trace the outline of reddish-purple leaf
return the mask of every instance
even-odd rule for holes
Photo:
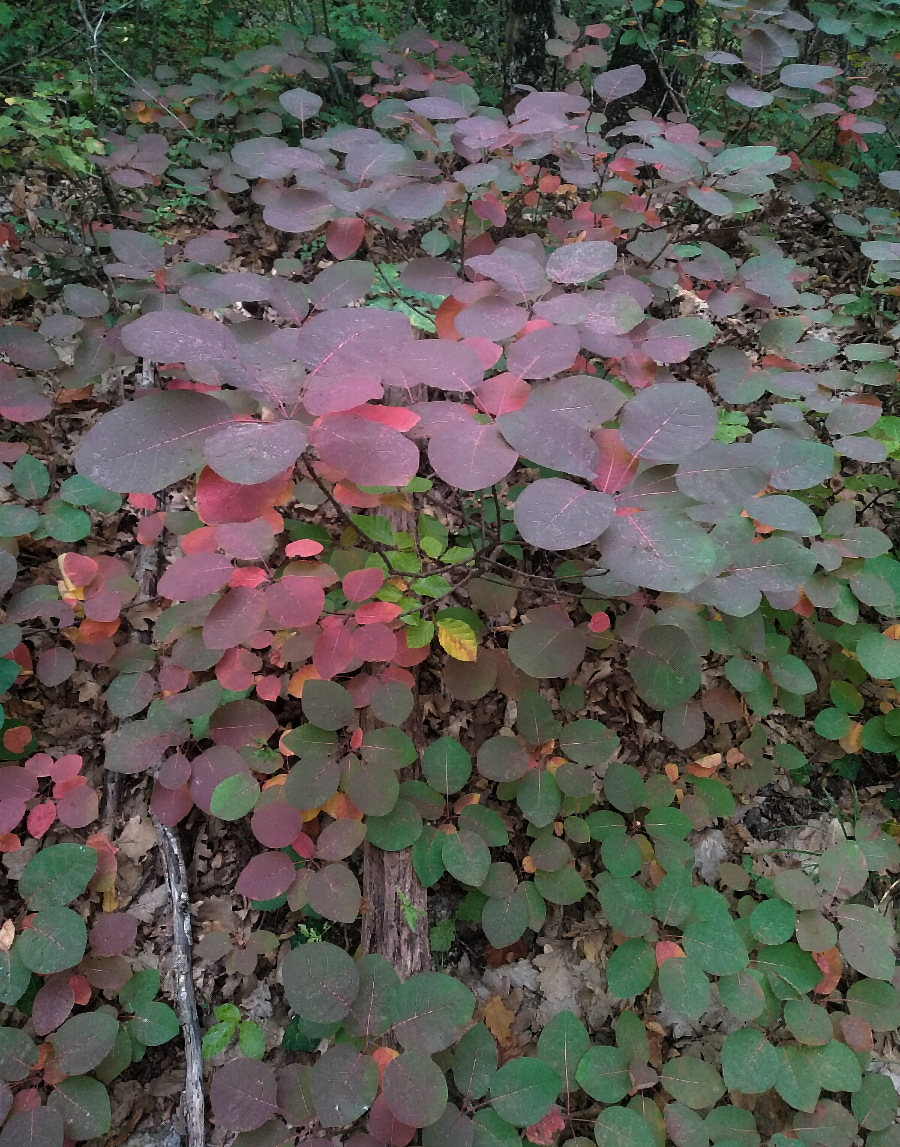
[[[351,923],[357,919],[360,910],[361,892],[357,879],[346,865],[338,863],[331,863],[312,873],[307,884],[307,895],[310,906],[321,915],[330,920],[343,923]]]
[[[301,628],[315,624],[318,620],[324,605],[324,588],[319,578],[295,576],[287,574],[262,591],[266,609],[276,628]]]
[[[76,659],[69,650],[57,647],[46,650],[39,656],[35,666],[35,673],[39,681],[48,686],[56,686],[69,679],[76,669]]]
[[[266,613],[266,593],[258,587],[236,587],[228,590],[211,609],[203,625],[203,641],[209,650],[227,649],[248,640],[262,630]]]
[[[442,210],[445,205],[447,197],[447,184],[443,181],[436,183],[417,182],[408,184],[389,195],[385,203],[385,212],[397,219],[410,220],[420,220],[430,218]]]
[[[251,859],[241,872],[235,886],[235,891],[251,900],[270,900],[287,891],[293,881],[295,874],[293,862],[285,853],[269,851],[261,854]]]
[[[269,708],[260,702],[250,699],[242,699],[229,702],[217,709],[209,720],[209,735],[216,744],[238,749],[251,744],[265,744],[277,729],[277,720]]]
[[[208,395],[185,390],[149,395],[139,401],[130,402],[105,414],[81,440],[76,455],[76,465],[79,472],[103,488],[120,492],[155,492],[193,474],[203,463],[203,447],[206,439],[213,430],[232,421],[232,414],[224,404]]]
[[[307,428],[299,422],[289,419],[275,422],[234,422],[211,433],[205,441],[204,454],[208,465],[223,478],[232,483],[251,485],[268,481],[292,467],[305,448],[308,437]]]
[[[460,283],[459,276],[454,268],[444,259],[423,257],[410,260],[400,273],[399,278],[403,285],[414,291],[438,295],[450,295]]]
[[[316,640],[312,654],[313,665],[322,681],[328,681],[336,675],[345,671],[352,661],[354,654],[351,634],[348,627],[335,619]]]
[[[13,422],[22,423],[38,421],[46,417],[52,409],[52,400],[45,392],[40,382],[35,379],[19,377],[7,367],[0,364],[0,415]]]
[[[411,110],[431,120],[454,120],[466,117],[471,113],[461,104],[448,98],[439,96],[430,96],[422,98],[408,100],[407,105]]]
[[[762,91],[744,83],[735,83],[728,86],[726,92],[731,99],[745,107],[756,108],[767,106],[773,102],[774,97],[771,93]]]
[[[416,475],[419,464],[419,451],[411,441],[389,426],[351,414],[339,414],[322,419],[310,432],[310,441],[323,460],[357,485],[364,486],[382,485],[403,486]]]
[[[586,544],[596,539],[609,525],[615,513],[615,503],[609,494],[586,489],[564,479],[551,478],[539,480],[526,487],[515,503],[514,517],[519,532],[528,544],[551,550],[563,550]]]
[[[67,791],[57,802],[57,815],[60,821],[70,828],[84,828],[98,817],[99,809],[99,795],[93,786],[86,784]]]
[[[216,545],[231,557],[245,560],[262,561],[270,555],[275,547],[275,537],[273,529],[269,522],[262,517],[243,523],[226,523],[218,526],[215,531]]]
[[[210,1100],[217,1123],[225,1130],[236,1132],[249,1132],[261,1127],[278,1111],[276,1078],[272,1068],[256,1059],[239,1058],[230,1062],[216,1071],[210,1089]],[[272,897],[253,897],[258,900]]]
[[[412,388],[418,386],[427,386],[454,392],[468,392],[476,388],[483,380],[484,368],[480,359],[473,349],[460,343],[434,339],[415,341],[404,346],[392,364],[391,384]]]
[[[524,336],[509,347],[506,353],[507,368],[515,376],[526,379],[543,379],[571,368],[579,349],[579,336],[573,327],[559,325],[534,331]]]
[[[741,41],[741,53],[747,68],[757,76],[762,76],[772,73],[781,64],[784,54],[780,46],[775,39],[762,29],[757,28],[750,31]]]
[[[384,571],[379,567],[371,567],[348,572],[342,580],[342,588],[349,601],[360,602],[372,597],[381,587],[384,581]]]
[[[302,122],[316,115],[321,108],[323,103],[322,97],[303,88],[295,88],[282,93],[279,97],[279,101],[286,111]]]
[[[328,861],[342,860],[353,853],[363,842],[366,832],[365,824],[361,821],[346,819],[342,819],[333,822],[322,831],[316,841],[316,857]]]
[[[50,978],[38,992],[32,1006],[32,1018],[36,1033],[40,1036],[44,1036],[55,1030],[69,1017],[75,1002],[75,994],[67,978]]]
[[[326,229],[326,245],[328,250],[335,258],[340,260],[348,258],[355,253],[363,239],[365,226],[363,220],[355,217],[334,219],[328,225]]]
[[[547,262],[546,271],[549,278],[555,282],[569,284],[580,284],[585,283],[614,267],[618,257],[618,251],[613,243],[603,240],[594,240],[562,246],[552,253]]]
[[[594,78],[593,87],[598,96],[607,103],[639,91],[646,82],[646,74],[640,66],[635,64],[602,73]]]
[[[588,432],[566,415],[527,405],[523,408],[498,418],[496,424],[504,437],[521,456],[536,464],[588,479],[594,478],[599,459],[598,448]]]
[[[210,802],[214,791],[220,782],[231,776],[241,773],[250,773],[249,765],[235,749],[218,743],[195,758],[192,763],[192,775],[189,789],[192,800],[205,812],[210,813]],[[167,794],[171,790],[162,790]]]
[[[482,424],[471,420],[464,423],[449,422],[437,427],[429,443],[429,460],[437,475],[456,488],[467,491],[484,489],[502,480],[513,468],[518,460],[518,453],[508,445],[494,424]]]
[[[303,396],[303,402],[308,412],[316,417],[343,412],[383,397],[384,391],[382,384],[375,376],[362,373],[353,373],[336,377],[325,374],[316,374],[311,377]]]
[[[198,600],[223,588],[228,582],[234,570],[232,562],[225,556],[212,552],[191,553],[175,561],[165,572],[159,582],[158,589],[160,596],[176,601],[189,601]]]
[[[643,461],[664,462],[677,462],[687,453],[697,450],[711,442],[717,426],[716,409],[709,395],[698,386],[688,383],[671,383],[652,386],[638,393],[625,406],[622,414],[619,433],[624,446]]]
[[[352,647],[353,653],[364,661],[371,662],[387,662],[392,660],[397,650],[398,643],[396,634],[386,625],[379,623],[364,625],[355,630],[352,635]]]
[[[0,1146],[5,1147],[63,1147],[64,1139],[64,1127],[62,1117],[58,1111],[45,1105],[18,1110],[9,1117],[0,1132]]]
[[[307,288],[310,301],[321,311],[342,308],[363,299],[372,286],[375,278],[375,268],[373,264],[361,259],[334,264],[319,273]]]
[[[302,233],[316,229],[333,217],[335,210],[327,196],[315,191],[296,188],[285,190],[277,190],[266,200],[263,213],[264,221],[270,226],[278,230],[290,233]]]
[[[195,803],[186,786],[175,789],[169,789],[156,782],[154,786],[150,804],[151,809],[161,823],[169,827],[173,827],[188,815]]]
[[[56,352],[43,336],[39,333],[13,323],[0,326],[0,351],[4,352],[13,363],[33,370],[52,371],[60,366],[60,361]]]
[[[159,362],[181,361],[202,362],[232,357],[236,350],[234,337],[228,328],[215,320],[177,311],[155,311],[142,316],[122,329],[121,336],[123,345],[133,354]]]
[[[226,232],[217,232],[213,231],[206,235],[200,235],[190,240],[185,244],[184,251],[186,259],[208,265],[217,265],[227,260],[232,252],[226,240],[230,235]]]
[[[96,956],[110,956],[122,954],[133,945],[137,934],[138,918],[127,912],[113,912],[102,914],[89,933],[90,948]]]
[[[492,254],[473,256],[466,260],[466,266],[497,283],[502,288],[516,295],[528,298],[545,290],[548,285],[547,277],[542,262],[537,258],[536,253],[507,246],[500,246]]]
[[[290,845],[297,837],[303,829],[303,821],[299,810],[282,800],[275,800],[263,805],[262,800],[257,805],[251,818],[251,830],[258,841],[267,848],[280,849]]]

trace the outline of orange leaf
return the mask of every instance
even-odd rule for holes
[[[303,687],[307,680],[319,680],[319,675],[314,666],[311,664],[299,668],[291,678],[288,687],[288,692],[291,696],[299,698],[302,697]]]
[[[324,811],[335,819],[350,819],[358,821],[363,820],[363,815],[346,795],[339,792],[332,797],[322,806]]]
[[[27,726],[23,725],[11,728],[6,731],[3,736],[3,745],[6,750],[13,753],[22,753],[32,739],[32,734],[31,729]]]
[[[15,833],[10,832],[0,835],[0,853],[13,852],[18,851],[21,846],[19,837]]]
[[[385,1068],[393,1059],[399,1057],[399,1052],[394,1049],[386,1047],[379,1047],[371,1054],[379,1069],[379,1088],[381,1085]]]
[[[535,873],[537,871],[535,863],[530,856],[526,856],[522,862],[522,867],[524,872],[531,874]]]
[[[672,941],[661,941],[656,944],[655,951],[657,965],[660,966],[668,959],[675,957],[685,957],[686,953],[678,944]]]
[[[826,951],[817,953],[811,953],[823,973],[823,978],[815,988],[816,994],[827,995],[834,991],[841,978],[842,970],[842,958],[838,948],[834,947]]]
[[[437,337],[441,339],[458,341],[461,337],[455,326],[454,319],[466,306],[450,295],[441,303],[436,312],[434,320]]]
[[[665,767],[665,773],[669,780],[674,783],[678,780],[679,774],[679,769],[677,763],[667,763]]]
[[[861,723],[856,722],[852,722],[849,732],[844,736],[839,739],[839,743],[846,753],[851,754],[855,754],[859,752],[861,748],[861,736],[863,727]]]
[[[484,1006],[484,1019],[487,1027],[499,1044],[503,1045],[509,1042],[512,1034],[511,1029],[515,1014],[506,1006],[498,995],[493,995]]]

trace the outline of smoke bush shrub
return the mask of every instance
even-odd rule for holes
[[[801,775],[807,758],[761,723],[776,708],[797,718],[825,685],[814,728],[849,752],[898,753],[898,709],[863,715],[865,678],[900,686],[899,565],[855,494],[897,488],[876,466],[898,452],[894,417],[881,413],[898,379],[892,344],[859,340],[850,297],[818,294],[799,252],[755,220],[774,201],[808,205],[858,182],[852,170],[739,134],[725,140],[708,125],[641,107],[642,67],[602,70],[608,26],[563,22],[558,43],[574,77],[562,92],[525,92],[509,116],[483,104],[449,46],[411,32],[350,79],[364,90],[365,123],[323,125],[323,96],[290,83],[325,81],[333,44],[289,37],[176,85],[144,80],[129,93],[160,129],[114,136],[103,164],[114,184],[141,189],[166,176],[209,198],[216,228],[178,244],[122,227],[95,230],[110,289],[70,282],[39,332],[11,323],[0,330],[0,414],[18,424],[49,414],[48,376],[70,391],[139,360],[155,384],[94,421],[54,497],[47,468],[11,442],[0,455],[10,496],[0,509],[6,687],[31,670],[53,687],[84,662],[112,671],[104,701],[119,723],[104,748],[107,770],[152,776],[151,810],[169,827],[192,812],[248,825],[261,850],[241,871],[234,891],[254,904],[352,925],[360,915],[359,848],[407,849],[426,889],[449,873],[498,950],[541,928],[547,908],[595,896],[612,932],[607,987],[622,1002],[656,991],[673,1014],[697,1023],[717,997],[727,1019],[713,1058],[662,1054],[627,1006],[608,1045],[563,1011],[542,1032],[535,1055],[503,1062],[467,988],[436,971],[401,981],[377,953],[356,960],[330,942],[291,944],[281,974],[294,1019],[283,1046],[319,1056],[275,1071],[253,1053],[216,1069],[210,1094],[220,1128],[277,1144],[314,1119],[330,1129],[369,1120],[351,1144],[510,1144],[591,1130],[599,1144],[759,1143],[750,1097],[775,1091],[785,1105],[768,1142],[848,1147],[861,1130],[872,1147],[896,1143],[894,1087],[872,1068],[876,1036],[900,1024],[893,924],[871,904],[900,853],[877,822],[863,816],[805,869],[782,864],[773,878],[723,864],[716,889],[694,880],[689,833],[727,819],[782,766]],[[70,902],[115,884],[110,842],[99,834],[42,848],[19,875],[21,906],[0,931],[0,998],[20,1015],[0,1031],[0,1145],[102,1135],[110,1124],[105,1085],[150,1046],[175,1035],[174,1013],[153,1000],[160,977],[128,978],[133,917],[104,914],[90,932]],[[710,52],[709,65],[730,69],[727,95],[739,108],[794,107],[860,150],[885,124],[855,114],[874,101],[835,64],[794,63],[808,19],[779,4],[728,14],[738,53]],[[39,753],[27,725],[5,721],[0,820],[7,851],[61,823],[81,831],[97,817],[97,799],[74,759]],[[423,748],[402,727],[414,710],[417,668],[431,655],[450,696],[473,701],[496,689],[515,704],[515,722],[470,751],[449,731]],[[129,640],[123,620],[140,587],[125,564],[80,545],[125,496],[138,517],[137,544],[180,547],[161,577],[151,645]],[[620,741],[587,704],[583,687],[600,663],[615,664],[680,763],[653,777],[615,759]],[[900,276],[895,171],[884,171],[882,204],[834,215],[834,227],[859,242],[876,286]],[[235,230],[260,217],[306,258],[261,256],[257,270],[228,270]],[[16,538],[58,542],[58,585],[17,581]],[[250,971],[278,938],[260,930],[245,949],[208,941],[204,955]],[[833,646],[829,681],[819,681],[802,659],[801,631]],[[179,139],[173,166],[166,133],[232,119],[238,138]],[[745,738],[726,755],[689,756],[714,724]],[[516,852],[494,802],[516,802],[528,835]],[[722,219],[733,221],[742,243],[713,242]],[[40,620],[33,666],[21,625]],[[516,608],[528,580],[553,591]],[[100,995],[118,993],[124,1023]],[[21,1030],[29,1013],[42,1046]],[[329,530],[310,511],[327,504]]]

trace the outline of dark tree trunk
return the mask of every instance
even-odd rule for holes
[[[637,43],[616,43],[606,68],[612,70],[636,64],[644,68],[648,81],[635,97],[637,103],[655,115],[667,116],[671,111],[683,111],[682,95],[686,85],[686,77],[671,64],[671,51],[678,41],[694,42],[702,9],[693,0],[687,0],[684,10],[678,14],[666,13],[659,28],[659,39],[656,48],[651,51]],[[612,125],[624,122],[630,101],[611,105],[609,112]]]
[[[559,11],[559,0],[507,0],[506,13],[504,72],[504,105],[514,105],[519,94],[515,89],[517,84],[540,88],[546,56],[546,40],[554,35],[554,20]]]

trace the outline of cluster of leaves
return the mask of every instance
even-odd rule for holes
[[[249,824],[263,850],[242,869],[234,890],[252,902],[354,924],[362,901],[353,858],[362,844],[411,852],[423,886],[450,876],[466,890],[466,913],[499,949],[542,927],[546,907],[595,895],[620,942],[607,968],[611,994],[626,1000],[653,989],[676,1014],[699,1020],[715,993],[735,1020],[717,1066],[685,1055],[650,1068],[646,1037],[623,1012],[614,1047],[593,1047],[573,1016],[553,1021],[534,1056],[498,1065],[467,988],[433,972],[400,981],[377,955],[357,961],[327,942],[295,946],[282,962],[294,1051],[330,1044],[315,1063],[273,1071],[260,1061],[260,1033],[227,1004],[207,1036],[207,1054],[222,1053],[238,1031],[242,1056],[215,1072],[212,1109],[224,1129],[252,1133],[276,1118],[344,1127],[370,1111],[366,1142],[495,1145],[580,1129],[578,1089],[603,1106],[594,1131],[598,1143],[759,1142],[746,1111],[717,1105],[725,1090],[778,1093],[797,1113],[792,1134],[810,1147],[849,1147],[861,1123],[874,1147],[891,1143],[885,1086],[867,1068],[873,1035],[900,1022],[890,927],[857,897],[900,856],[876,824],[826,851],[811,874],[785,869],[771,885],[738,868],[725,881],[738,898],[692,882],[688,833],[734,813],[733,793],[754,793],[782,766],[799,774],[807,760],[793,744],[770,745],[762,721],[775,707],[798,718],[820,685],[791,642],[801,618],[835,648],[830,706],[816,716],[816,730],[851,751],[898,752],[896,708],[860,722],[865,676],[900,689],[899,565],[853,495],[893,480],[862,469],[888,459],[892,424],[879,396],[897,383],[893,347],[857,339],[852,296],[830,300],[806,286],[812,272],[763,230],[743,232],[747,258],[707,240],[714,220],[749,221],[777,192],[803,206],[857,182],[851,171],[761,142],[728,144],[685,116],[638,109],[616,128],[610,108],[644,88],[641,65],[604,70],[559,92],[528,92],[508,116],[483,102],[449,46],[414,31],[384,50],[367,76],[346,70],[370,119],[335,125],[319,93],[288,84],[332,77],[332,42],[291,36],[177,85],[165,74],[132,90],[137,120],[170,130],[235,119],[235,136],[191,141],[170,158],[168,136],[139,127],[109,141],[108,178],[138,194],[167,174],[214,207],[216,229],[177,244],[112,226],[93,232],[111,288],[69,283],[39,332],[11,322],[0,329],[0,413],[15,424],[38,421],[53,409],[45,379],[80,393],[109,368],[157,364],[158,385],[101,416],[77,446],[77,469],[50,499],[50,472],[18,442],[0,452],[9,497],[0,508],[7,688],[33,667],[20,624],[42,621],[34,673],[45,686],[61,685],[84,663],[104,674],[107,706],[120,723],[106,745],[106,768],[153,777],[151,809],[166,826],[191,812]],[[102,1084],[176,1029],[147,971],[130,980],[131,924],[112,915],[86,965],[87,928],[70,905],[110,855],[93,839],[44,847],[21,875],[22,916],[4,948],[5,1001],[26,1010],[53,986],[54,1039],[69,1023],[100,1024],[76,1067],[10,1026],[11,1083],[26,1081],[40,1062],[50,1099],[31,1086],[9,1094],[2,1146],[28,1121],[45,1120],[48,1144],[85,1136],[66,1086],[103,1128]],[[779,101],[833,121],[857,148],[885,125],[856,117],[875,89],[843,88],[838,64],[793,64],[804,19],[783,4],[730,10],[742,55],[709,63],[740,69],[727,94],[745,108]],[[618,737],[590,714],[575,675],[597,654],[618,658],[666,740],[687,751],[714,725],[756,721],[718,780],[715,756],[649,779],[615,759]],[[38,838],[55,822],[80,830],[97,815],[77,758],[35,755],[31,730],[6,722],[3,750],[26,761],[0,780],[2,842],[15,849],[20,820]],[[516,704],[515,724],[469,750],[448,733],[419,751],[402,726],[414,710],[416,674],[432,648],[448,693],[465,700],[498,690]],[[158,582],[164,603],[149,646],[130,639],[123,619],[139,588],[123,560],[73,549],[125,496],[138,518],[137,544],[177,539],[180,551]],[[309,259],[281,258],[263,272],[225,270],[235,232],[259,207],[268,227],[320,243]],[[877,287],[898,274],[897,211],[880,207],[834,223],[861,243]],[[578,74],[605,64],[608,27],[562,24],[553,51]],[[538,557],[561,592],[518,616],[512,563]],[[54,547],[58,584],[17,585],[16,548],[26,538]],[[261,931],[237,951],[223,932],[205,953],[249,972],[278,939]],[[118,995],[128,1021],[100,1008],[65,1018],[92,986]],[[511,848],[502,802],[515,802],[528,834],[527,850]],[[184,482],[193,509],[166,510],[159,495]],[[736,316],[755,334],[750,350],[727,343]],[[309,519],[326,502],[341,533]],[[849,1109],[819,1092],[853,1093]]]

